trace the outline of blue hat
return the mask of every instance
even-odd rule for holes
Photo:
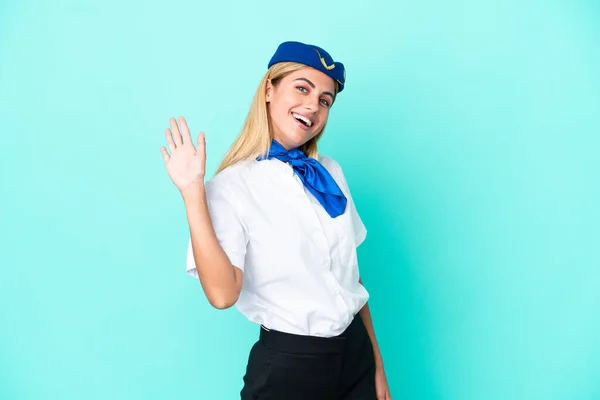
[[[294,62],[301,63],[316,69],[324,73],[333,79],[339,86],[338,93],[344,89],[346,75],[344,65],[340,62],[334,62],[331,56],[323,49],[317,46],[302,43],[293,41],[288,41],[280,44],[268,65],[268,69],[274,64],[281,62]]]

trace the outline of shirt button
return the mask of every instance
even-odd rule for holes
[[[340,290],[338,288],[334,288],[334,292],[337,296],[338,295],[340,294]]]

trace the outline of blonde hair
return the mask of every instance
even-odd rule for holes
[[[281,62],[273,65],[266,73],[259,84],[256,91],[244,124],[237,138],[226,153],[216,171],[215,175],[230,166],[242,160],[255,159],[260,156],[268,154],[273,136],[271,126],[266,99],[267,82],[270,78],[273,87],[277,86],[282,78],[295,71],[308,67],[303,64],[291,62]],[[318,155],[317,148],[317,142],[323,134],[326,124],[325,124],[319,133],[300,147],[307,157],[316,159]],[[336,95],[338,90],[338,86],[336,81]]]

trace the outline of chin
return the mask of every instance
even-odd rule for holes
[[[309,131],[303,131],[298,129],[294,126],[291,126],[284,134],[277,135],[276,139],[283,145],[287,144],[291,148],[296,148],[301,146],[310,140],[316,135],[312,129]]]
[[[294,133],[285,135],[282,139],[283,140],[287,143],[288,143],[293,147],[299,147],[301,146],[310,140],[314,135],[306,135],[306,133],[300,132],[296,132]]]
[[[304,136],[298,137],[295,141],[294,139],[295,147],[299,147],[303,145],[309,141],[314,136],[310,135],[312,136]]]

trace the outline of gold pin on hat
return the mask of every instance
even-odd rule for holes
[[[314,50],[317,52],[317,53],[322,64],[327,70],[331,70],[335,68],[335,63],[331,65],[327,65],[324,58],[322,57],[317,49]]]

